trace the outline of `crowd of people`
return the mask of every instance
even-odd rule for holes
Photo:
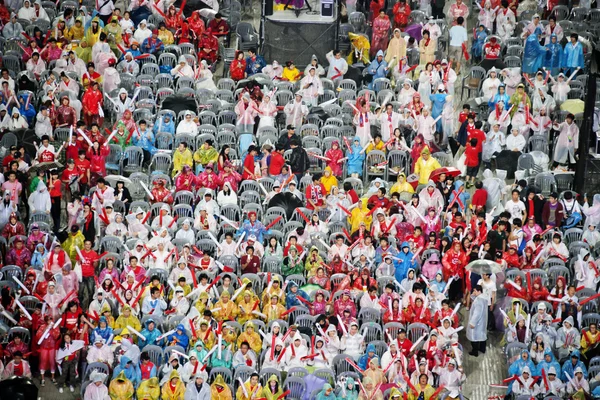
[[[291,61],[266,60],[254,46],[227,59],[227,45],[245,49],[253,34],[235,35],[236,13],[232,4],[207,0],[189,15],[169,1],[116,3],[111,0],[81,5],[23,0],[4,0],[0,6],[2,49],[0,128],[4,150],[0,215],[2,262],[0,273],[0,378],[35,378],[41,388],[56,384],[60,393],[80,391],[83,400],[225,400],[229,399],[410,400],[463,399],[465,351],[473,358],[487,352],[489,331],[504,331],[502,343],[508,362],[507,379],[495,387],[505,392],[489,398],[585,399],[600,395],[600,375],[597,250],[600,197],[573,193],[573,166],[587,146],[578,142],[594,29],[580,21],[595,16],[588,1],[571,10],[555,2],[485,0],[468,5],[463,2],[341,2],[342,25],[351,27],[346,50],[333,49],[322,61],[316,55],[302,71]],[[212,76],[222,64],[225,77]]]

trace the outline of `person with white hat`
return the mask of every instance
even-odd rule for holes
[[[536,396],[539,386],[535,384],[536,381],[532,378],[532,374],[529,367],[525,366],[522,371],[521,375],[515,380],[512,386],[512,390],[515,395],[532,396]]]
[[[194,120],[195,114],[189,110],[184,111],[184,117],[179,123],[176,130],[176,134],[183,133],[192,134],[190,135],[196,136],[199,132],[197,123]]]
[[[163,204],[160,209],[159,214],[152,220],[151,227],[154,231],[158,231],[162,228],[166,228],[167,230],[176,228],[176,226],[173,222],[174,218],[170,215],[171,209],[167,204]]]

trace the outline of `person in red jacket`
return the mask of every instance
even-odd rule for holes
[[[211,33],[211,29],[209,28],[204,31],[200,37],[199,42],[199,49],[198,56],[199,60],[206,60],[210,65],[217,61],[218,55],[218,39]]]
[[[96,283],[95,279],[96,273],[96,269],[100,256],[92,248],[92,243],[89,239],[84,242],[84,248],[80,250],[80,255],[78,255],[78,260],[81,266],[82,278],[79,293],[79,297],[81,300],[81,304],[82,308],[87,310],[89,305],[96,290]],[[80,257],[84,257],[81,260]]]
[[[87,126],[91,126],[93,122],[97,123],[99,126],[103,126],[103,120],[104,120],[102,112],[103,100],[103,95],[99,88],[99,84],[94,81],[89,87],[84,94],[82,98],[83,112],[83,118]]]
[[[281,174],[282,169],[285,164],[285,160],[283,156],[285,149],[277,143],[276,145],[275,151],[271,153],[271,157],[268,172],[271,177],[274,177]]]
[[[259,176],[255,175],[255,157],[257,153],[257,148],[253,145],[249,145],[248,152],[245,158],[243,163],[243,167],[242,180],[248,179],[253,180]]]
[[[530,301],[534,302],[541,301],[547,301],[547,298],[550,294],[547,288],[543,285],[541,277],[536,277],[534,280],[532,289],[530,297]]]
[[[452,276],[454,278],[448,291],[448,298],[451,300],[457,299],[461,297],[465,270],[464,269],[467,263],[467,257],[465,252],[461,248],[461,244],[459,240],[455,238],[451,249],[447,251],[442,260],[442,272],[445,280],[447,283]]]
[[[394,28],[399,28],[403,30],[407,26],[409,18],[411,11],[410,7],[405,0],[400,0],[393,6],[394,22]]]
[[[517,253],[518,249],[517,249],[516,245],[511,245],[508,250],[503,253],[502,259],[507,262],[507,267],[510,268],[519,268],[521,264],[521,261],[519,256]]]
[[[465,154],[466,178],[466,187],[469,188],[474,185],[477,174],[478,174],[481,156],[481,149],[478,145],[478,140],[476,137],[472,137],[468,142],[465,150]]]
[[[230,65],[230,77],[235,81],[243,80],[246,76],[245,72],[246,68],[246,61],[244,57],[244,53],[241,51],[237,51],[233,60]]]
[[[514,285],[507,281],[504,285],[507,291],[506,297],[519,298],[528,301],[528,297],[527,290],[525,286],[521,277],[517,275],[514,279]]]
[[[380,187],[377,192],[377,193],[369,197],[368,202],[368,204],[372,204],[377,208],[387,209],[389,205],[389,200],[386,196],[385,198],[386,193],[386,189],[384,187]]]
[[[477,181],[475,184],[476,189],[473,195],[471,202],[472,208],[476,214],[481,211],[485,211],[485,206],[487,201],[488,195],[487,191],[483,188],[483,184],[481,181]]]

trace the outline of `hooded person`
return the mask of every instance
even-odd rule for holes
[[[11,131],[15,131],[21,129],[27,129],[29,126],[26,119],[22,115],[17,107],[13,107],[11,114],[7,113],[3,121],[3,125],[7,127],[7,129]]]
[[[183,77],[194,78],[195,76],[194,70],[189,65],[185,56],[181,55],[178,60],[178,64],[173,68],[171,69],[170,73],[176,78]]]
[[[529,351],[525,349],[521,351],[520,357],[512,363],[509,367],[508,372],[509,376],[513,376],[515,375],[520,376],[526,367],[530,371],[535,371],[536,367],[531,359]],[[514,382],[510,382],[508,392],[511,393]]]
[[[305,344],[300,333],[297,330],[293,337],[291,342],[287,347],[284,355],[285,365],[284,369],[287,373],[288,371],[293,368],[299,367],[306,368],[306,362],[303,358],[308,355],[309,350]]]
[[[563,322],[563,326],[557,330],[557,335],[555,344],[557,349],[559,359],[564,359],[570,354],[577,352],[578,355],[581,341],[581,336],[578,330],[574,326],[574,319],[570,314]]]
[[[211,400],[211,389],[207,382],[208,380],[208,374],[204,371],[200,372],[197,372],[187,385],[184,397],[185,400]]]
[[[337,398],[334,391],[332,387],[329,383],[325,383],[323,386],[322,390],[318,393],[315,399],[318,400],[336,400]]]
[[[179,400],[183,397],[186,390],[184,385],[177,370],[173,370],[169,375],[169,380],[162,385],[161,396],[162,400]]]
[[[347,160],[347,174],[355,178],[362,177],[363,173],[363,164],[365,159],[365,155],[362,151],[361,140],[359,136],[355,136],[352,141],[351,147],[347,150],[346,154]]]
[[[539,362],[537,366],[535,375],[540,376],[542,375],[543,370],[547,376],[553,367],[554,368],[554,372],[561,371],[561,366],[555,358],[554,354],[550,346],[545,348],[543,360]]]
[[[123,355],[120,360],[119,364],[114,370],[113,375],[113,379],[116,379],[122,372],[124,375],[124,377],[128,379],[133,385],[135,387],[139,386],[141,382],[141,372],[139,366],[135,363],[127,356]]]
[[[162,334],[160,330],[156,327],[156,323],[151,317],[144,322],[144,328],[141,332],[142,336],[146,338],[145,340],[140,338],[139,342],[139,346],[141,350],[148,345],[156,345],[158,344],[157,340]]]
[[[563,382],[567,382],[569,380],[567,375],[573,378],[575,374],[575,369],[581,368],[584,377],[587,379],[588,375],[587,369],[583,363],[580,358],[581,356],[579,350],[573,350],[566,361],[563,364],[561,369],[562,373],[560,378]]]
[[[138,400],[159,400],[161,391],[160,385],[157,377],[155,377],[145,380],[141,383],[136,392],[136,396]]]
[[[89,399],[98,400],[113,400],[109,395],[108,389],[104,383],[107,377],[107,375],[103,373],[98,370],[94,370],[90,375],[90,379],[91,383],[87,385],[83,398],[87,400]]]
[[[410,243],[406,241],[401,244],[399,253],[395,255],[397,258],[394,263],[395,268],[394,277],[398,282],[402,282],[408,275],[409,270],[416,270],[417,264],[413,254],[410,248]]]
[[[211,397],[210,395],[211,400],[229,400],[233,399],[233,395],[230,388],[226,383],[222,375],[218,374],[214,380],[210,387]]]
[[[116,378],[111,381],[108,391],[111,399],[114,400],[128,400],[132,399],[135,393],[134,387],[131,381],[125,376],[125,372],[121,371]]]

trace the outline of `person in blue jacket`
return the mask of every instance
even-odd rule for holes
[[[92,340],[95,340],[96,337],[101,337],[105,340],[106,344],[110,346],[111,343],[114,336],[113,334],[113,330],[108,324],[107,318],[101,315],[99,319],[98,326],[93,330]]]
[[[309,297],[303,290],[299,289],[298,285],[294,281],[290,281],[288,285],[288,292],[285,299],[286,307],[288,310],[292,307],[296,306],[305,305],[296,297],[300,296],[304,299],[309,299]]]
[[[436,93],[430,95],[430,99],[432,103],[431,115],[434,120],[441,115],[448,95],[445,91],[445,86],[442,84],[440,84]],[[438,132],[443,132],[442,125],[442,119],[440,118],[436,123],[436,128],[434,129]]]
[[[522,372],[525,367],[529,367],[530,371],[535,371],[536,369],[535,365],[531,359],[530,354],[528,350],[524,349],[521,353],[520,357],[511,364],[508,371],[508,375],[512,377],[513,375],[521,376]],[[512,391],[512,381],[509,385],[508,391],[509,395]]]
[[[347,172],[349,176],[356,177],[362,177],[363,171],[363,165],[365,158],[364,152],[361,153],[362,147],[360,144],[360,138],[357,136],[355,136],[352,143],[351,148],[347,150],[346,155],[348,163],[347,166]]]
[[[573,32],[570,36],[570,42],[565,46],[564,51],[564,56],[562,66],[565,70],[565,75],[570,76],[578,68],[580,69],[584,67],[584,59],[583,48],[582,44],[578,40],[578,34]]]
[[[161,132],[170,133],[171,135],[175,135],[175,125],[170,114],[163,115],[161,120],[157,119],[154,124],[153,128],[153,132],[155,135]]]
[[[27,121],[30,126],[32,126],[37,113],[31,101],[34,99],[30,99],[29,103],[26,107],[28,95],[24,94],[20,94],[18,97],[19,105],[19,110],[21,114]]]
[[[488,106],[490,110],[494,110],[496,106],[499,102],[503,102],[505,106],[507,105],[510,99],[510,98],[506,92],[506,88],[504,84],[502,83],[498,86],[498,90],[496,94],[488,101]]]
[[[549,70],[551,75],[555,76],[561,71],[564,55],[564,51],[558,40],[557,35],[553,33],[550,37],[550,42],[546,46],[547,50],[544,62],[544,67]]]
[[[380,240],[380,245],[376,248],[375,253],[375,264],[378,265],[383,261],[383,254],[389,254],[395,258],[398,254],[398,250],[395,246],[390,246],[387,238],[383,236]],[[395,261],[395,267],[397,271],[397,266]]]
[[[530,75],[534,74],[542,67],[544,58],[548,50],[546,47],[539,45],[538,34],[531,34],[526,38],[522,62],[522,69],[523,73]]]
[[[580,359],[580,354],[579,350],[573,350],[568,360],[563,363],[561,371],[561,379],[564,382],[568,382],[567,373],[572,379],[574,376],[574,372],[577,367],[581,368],[583,372],[584,378],[587,379],[588,375],[587,369],[584,364]]]
[[[185,351],[189,344],[189,337],[187,336],[185,328],[183,324],[178,324],[175,332],[167,337],[166,340],[166,345],[169,346],[177,345],[182,347]]]
[[[544,359],[540,362],[539,362],[537,366],[537,370],[535,375],[540,376],[542,375],[542,370],[545,371],[546,375],[548,374],[550,367],[554,367],[556,372],[561,371],[560,364],[556,360],[553,353],[551,348],[546,348],[544,352]],[[538,335],[542,335],[542,333],[538,333]]]
[[[162,334],[160,330],[156,328],[156,322],[151,318],[144,323],[144,328],[141,332],[141,335],[147,339],[145,340],[139,337],[138,346],[142,351],[145,346],[150,345],[157,345],[157,338]]]
[[[114,369],[113,376],[113,380],[122,372],[124,372],[126,377],[130,380],[135,388],[137,388],[141,382],[141,371],[138,365],[134,364],[132,360],[126,356],[122,356],[119,365]]]
[[[155,146],[155,136],[151,130],[147,129],[147,125],[145,120],[140,120],[138,132],[134,132],[132,139],[133,145],[141,148],[144,152],[144,160],[150,162],[151,158],[158,150]]]
[[[249,77],[255,74],[261,73],[263,68],[267,65],[264,59],[261,55],[256,54],[256,48],[252,48],[247,51],[249,55],[246,59],[246,69],[245,71],[248,77]]]
[[[372,76],[372,79],[368,86],[369,89],[373,89],[373,85],[375,80],[381,78],[385,78],[387,74],[388,70],[388,65],[384,58],[384,54],[382,50],[379,50],[376,54],[375,59],[371,62],[367,68],[367,73]]]
[[[366,348],[365,354],[362,355],[359,359],[357,364],[361,369],[366,371],[369,366],[369,362],[374,358],[378,358],[374,344],[370,343],[369,343]]]
[[[395,256],[400,260],[395,260],[395,272],[394,277],[398,282],[402,282],[407,276],[409,269],[416,269],[417,264],[415,260],[413,260],[414,254],[410,250],[410,244],[406,241],[401,244],[400,252]]]
[[[456,180],[454,184],[454,191],[450,194],[449,204],[452,204],[453,202],[458,205],[459,211],[464,214],[467,205],[467,201],[470,199],[470,195],[465,189],[460,193],[460,188],[464,186],[464,182],[460,180]],[[456,196],[458,193],[458,200],[454,201]]]

